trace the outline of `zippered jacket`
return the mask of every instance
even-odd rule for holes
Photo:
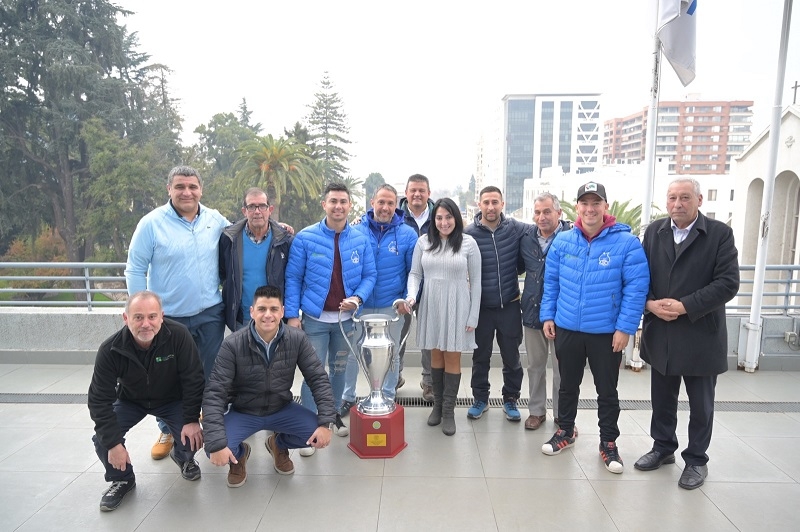
[[[162,298],[165,316],[184,317],[194,316],[222,302],[219,286],[218,246],[221,233],[229,224],[228,220],[217,211],[206,207],[201,204],[198,217],[191,223],[180,217],[171,204],[167,203],[145,215],[139,222],[133,234],[129,248],[125,273],[127,288],[130,295],[146,289],[155,292]]]
[[[427,205],[430,215],[427,221],[420,227],[418,227],[413,214],[411,212],[409,207],[407,198],[402,198],[399,203],[398,208],[403,212],[405,224],[410,226],[417,234],[419,236],[426,234],[434,213],[433,210],[434,202],[428,198]]]
[[[481,308],[501,308],[520,297],[518,275],[524,271],[524,266],[520,258],[520,242],[524,234],[531,226],[512,218],[507,217],[501,213],[501,221],[493,232],[481,222],[482,212],[475,215],[474,222],[465,228],[465,232],[475,239],[481,252],[482,264],[482,285]]]
[[[649,271],[646,257],[641,244],[628,225],[617,223],[600,231],[590,242],[579,228],[561,232],[551,244],[546,260],[544,289],[540,313],[540,321],[554,320],[557,326],[573,331],[595,334],[621,332],[633,334],[637,331],[643,311],[649,287]]]
[[[523,326],[542,330],[543,325],[539,318],[539,314],[543,292],[546,251],[542,250],[538,240],[539,228],[532,225],[522,238],[520,245],[520,252],[526,273],[521,300]],[[569,230],[572,225],[570,221],[560,220],[556,231],[556,235],[562,231]]]
[[[227,227],[219,238],[219,277],[222,281],[222,299],[225,304],[225,319],[228,329],[235,332],[237,322],[246,323],[250,317],[239,317],[242,304],[243,260],[243,251],[242,238],[248,238],[244,231],[247,220],[243,219]],[[270,218],[269,222],[272,238],[265,266],[268,283],[285,291],[285,269],[288,262],[290,248],[293,237],[277,223]]]
[[[135,348],[135,340],[126,325],[101,344],[96,357],[93,374],[88,393],[88,406],[91,418],[95,423],[95,431],[102,447],[109,449],[123,442],[123,434],[113,409],[113,403],[118,399],[134,403],[146,409],[153,409],[177,401],[182,401],[184,424],[198,422],[204,386],[204,374],[196,346],[187,328],[179,323],[165,318],[159,331],[153,339],[154,344],[148,367],[144,367],[137,356]]]
[[[374,211],[371,209],[361,217],[361,223],[353,226],[354,230],[363,233],[369,240],[374,253],[377,275],[375,286],[369,297],[364,300],[364,308],[379,308],[391,306],[394,301],[405,297],[408,274],[411,268],[414,249],[418,237],[415,231],[404,222],[404,213],[398,209],[389,224],[379,224],[374,219]]]
[[[330,287],[333,269],[334,231],[327,227],[324,218],[321,222],[305,228],[296,235],[291,247],[286,273],[285,288],[285,315],[287,319],[298,318],[300,310],[314,318],[320,318]],[[342,265],[343,283],[346,297],[358,296],[365,302],[372,293],[376,280],[375,258],[368,237],[346,224],[339,237],[339,249]]]
[[[207,384],[203,400],[203,425],[206,452],[215,452],[227,446],[227,439],[225,431],[224,413],[230,404],[232,409],[241,413],[262,417],[277,412],[294,400],[291,389],[298,367],[311,389],[318,409],[318,421],[320,425],[332,423],[336,420],[332,390],[328,376],[307,336],[302,330],[282,324],[278,333],[271,343],[268,363],[253,335],[252,321],[251,325],[227,336],[223,342]]]

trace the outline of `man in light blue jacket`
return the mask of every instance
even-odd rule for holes
[[[393,318],[397,315],[392,307],[393,302],[398,299],[404,299],[408,274],[411,268],[413,253],[418,237],[416,232],[404,222],[404,212],[397,208],[397,190],[389,184],[383,184],[376,190],[371,201],[372,208],[361,217],[361,222],[352,228],[368,237],[374,254],[377,272],[376,284],[372,292],[364,302],[361,314],[384,314]],[[391,400],[395,398],[400,365],[398,349],[402,340],[403,318],[389,324],[389,331],[396,344],[392,368],[384,381],[383,395]],[[359,367],[355,356],[351,353],[348,360],[342,403],[339,413],[342,417],[348,414],[356,399],[356,385]],[[400,313],[406,313],[406,305],[400,305]]]
[[[168,203],[151,211],[139,221],[130,243],[125,274],[129,296],[146,289],[159,295],[163,302],[164,317],[180,322],[188,328],[197,346],[207,382],[224,336],[225,326],[218,265],[218,244],[220,235],[229,224],[228,220],[217,211],[206,207],[199,202],[202,196],[202,180],[197,170],[188,166],[177,166],[168,173],[167,190],[170,198]],[[167,425],[159,420],[161,433],[151,452],[152,459],[162,459],[168,455],[174,444]]]
[[[348,225],[348,215],[352,205],[349,190],[342,183],[329,183],[323,193],[322,206],[326,214],[323,220],[300,231],[293,241],[286,270],[285,289],[285,314],[288,325],[301,328],[305,331],[324,366],[328,366],[336,409],[340,409],[349,348],[339,326],[353,339],[353,313],[372,293],[376,279],[375,259],[368,238]],[[308,385],[304,382],[301,389],[301,400],[303,405],[316,413],[316,405]],[[338,416],[334,432],[340,436],[348,436],[349,430]],[[307,456],[314,452],[304,449],[300,456]]]
[[[593,375],[597,394],[600,435],[600,455],[608,471],[619,474],[623,472],[623,463],[617,448],[619,407],[617,384],[622,352],[639,325],[649,287],[649,272],[643,247],[629,226],[616,222],[616,218],[606,213],[608,206],[605,188],[599,183],[589,182],[578,189],[576,210],[578,217],[572,230],[561,232],[552,243],[546,259],[544,288],[540,316],[546,338],[553,340],[560,370],[561,382],[559,392],[559,428],[550,440],[541,447],[544,454],[555,455],[575,443],[574,426],[581,384],[587,359]]]

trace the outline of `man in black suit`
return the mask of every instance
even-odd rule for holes
[[[661,465],[675,462],[674,452],[679,447],[676,434],[678,396],[682,379],[690,402],[689,440],[687,448],[680,454],[686,464],[679,481],[679,487],[692,490],[701,486],[707,475],[708,449],[712,433],[715,388],[717,375],[727,371],[727,338],[725,304],[735,296],[739,287],[738,255],[731,228],[724,223],[708,218],[698,211],[703,199],[698,181],[680,177],[669,184],[667,196],[667,209],[670,217],[652,223],[646,230],[643,244],[649,263],[651,282],[643,323],[641,355],[651,366],[651,398],[652,404],[651,435],[654,441],[653,448],[635,463],[635,469],[646,471],[658,469]]]

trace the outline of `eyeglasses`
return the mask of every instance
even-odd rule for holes
[[[250,204],[245,206],[245,207],[247,211],[252,213],[258,210],[262,212],[266,212],[269,208],[269,205],[265,204]]]

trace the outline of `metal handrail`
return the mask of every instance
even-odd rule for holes
[[[124,270],[126,263],[86,262],[0,262],[0,269],[15,270],[48,269],[47,275],[38,275],[28,272],[18,275],[0,275],[0,297],[4,294],[84,294],[81,299],[61,301],[5,299],[0,298],[0,306],[47,307],[85,307],[90,311],[95,307],[119,307],[124,305],[124,300],[99,301],[94,299],[94,294],[127,294],[124,275],[108,275],[107,270]],[[82,287],[65,288],[56,286],[36,287],[19,286],[26,282],[47,282],[58,283],[63,282],[82,283]],[[67,274],[63,275],[51,275],[53,269],[83,271],[82,275]],[[122,288],[99,288],[96,284],[103,282],[122,282]],[[102,275],[94,275],[91,270],[104,270]]]
[[[39,275],[28,273],[17,275],[0,275],[0,306],[85,307],[91,311],[93,307],[122,307],[125,301],[98,301],[93,299],[93,294],[106,293],[127,293],[127,288],[100,288],[95,285],[99,282],[118,282],[125,283],[125,275],[93,275],[91,270],[124,270],[126,264],[121,262],[0,262],[0,270],[25,270],[41,268],[67,270],[81,270],[83,275],[66,274],[62,275]],[[787,314],[791,311],[800,312],[800,265],[768,265],[765,270],[786,272],[787,279],[764,279],[765,286],[779,285],[780,289],[762,293],[765,298],[775,297],[783,300],[782,304],[762,304],[762,310]],[[65,294],[63,293],[82,294],[86,296],[78,300],[71,301],[15,300],[2,298],[3,294]],[[83,282],[83,288],[39,287],[23,287],[17,283],[26,282]],[[727,311],[750,310],[750,305],[730,304],[726,305]],[[740,272],[755,271],[755,265],[741,265]],[[740,291],[736,298],[752,297],[752,291]],[[754,281],[750,279],[741,279],[740,285],[752,285]],[[521,287],[525,278],[520,278]],[[2,286],[7,283],[11,286]]]

